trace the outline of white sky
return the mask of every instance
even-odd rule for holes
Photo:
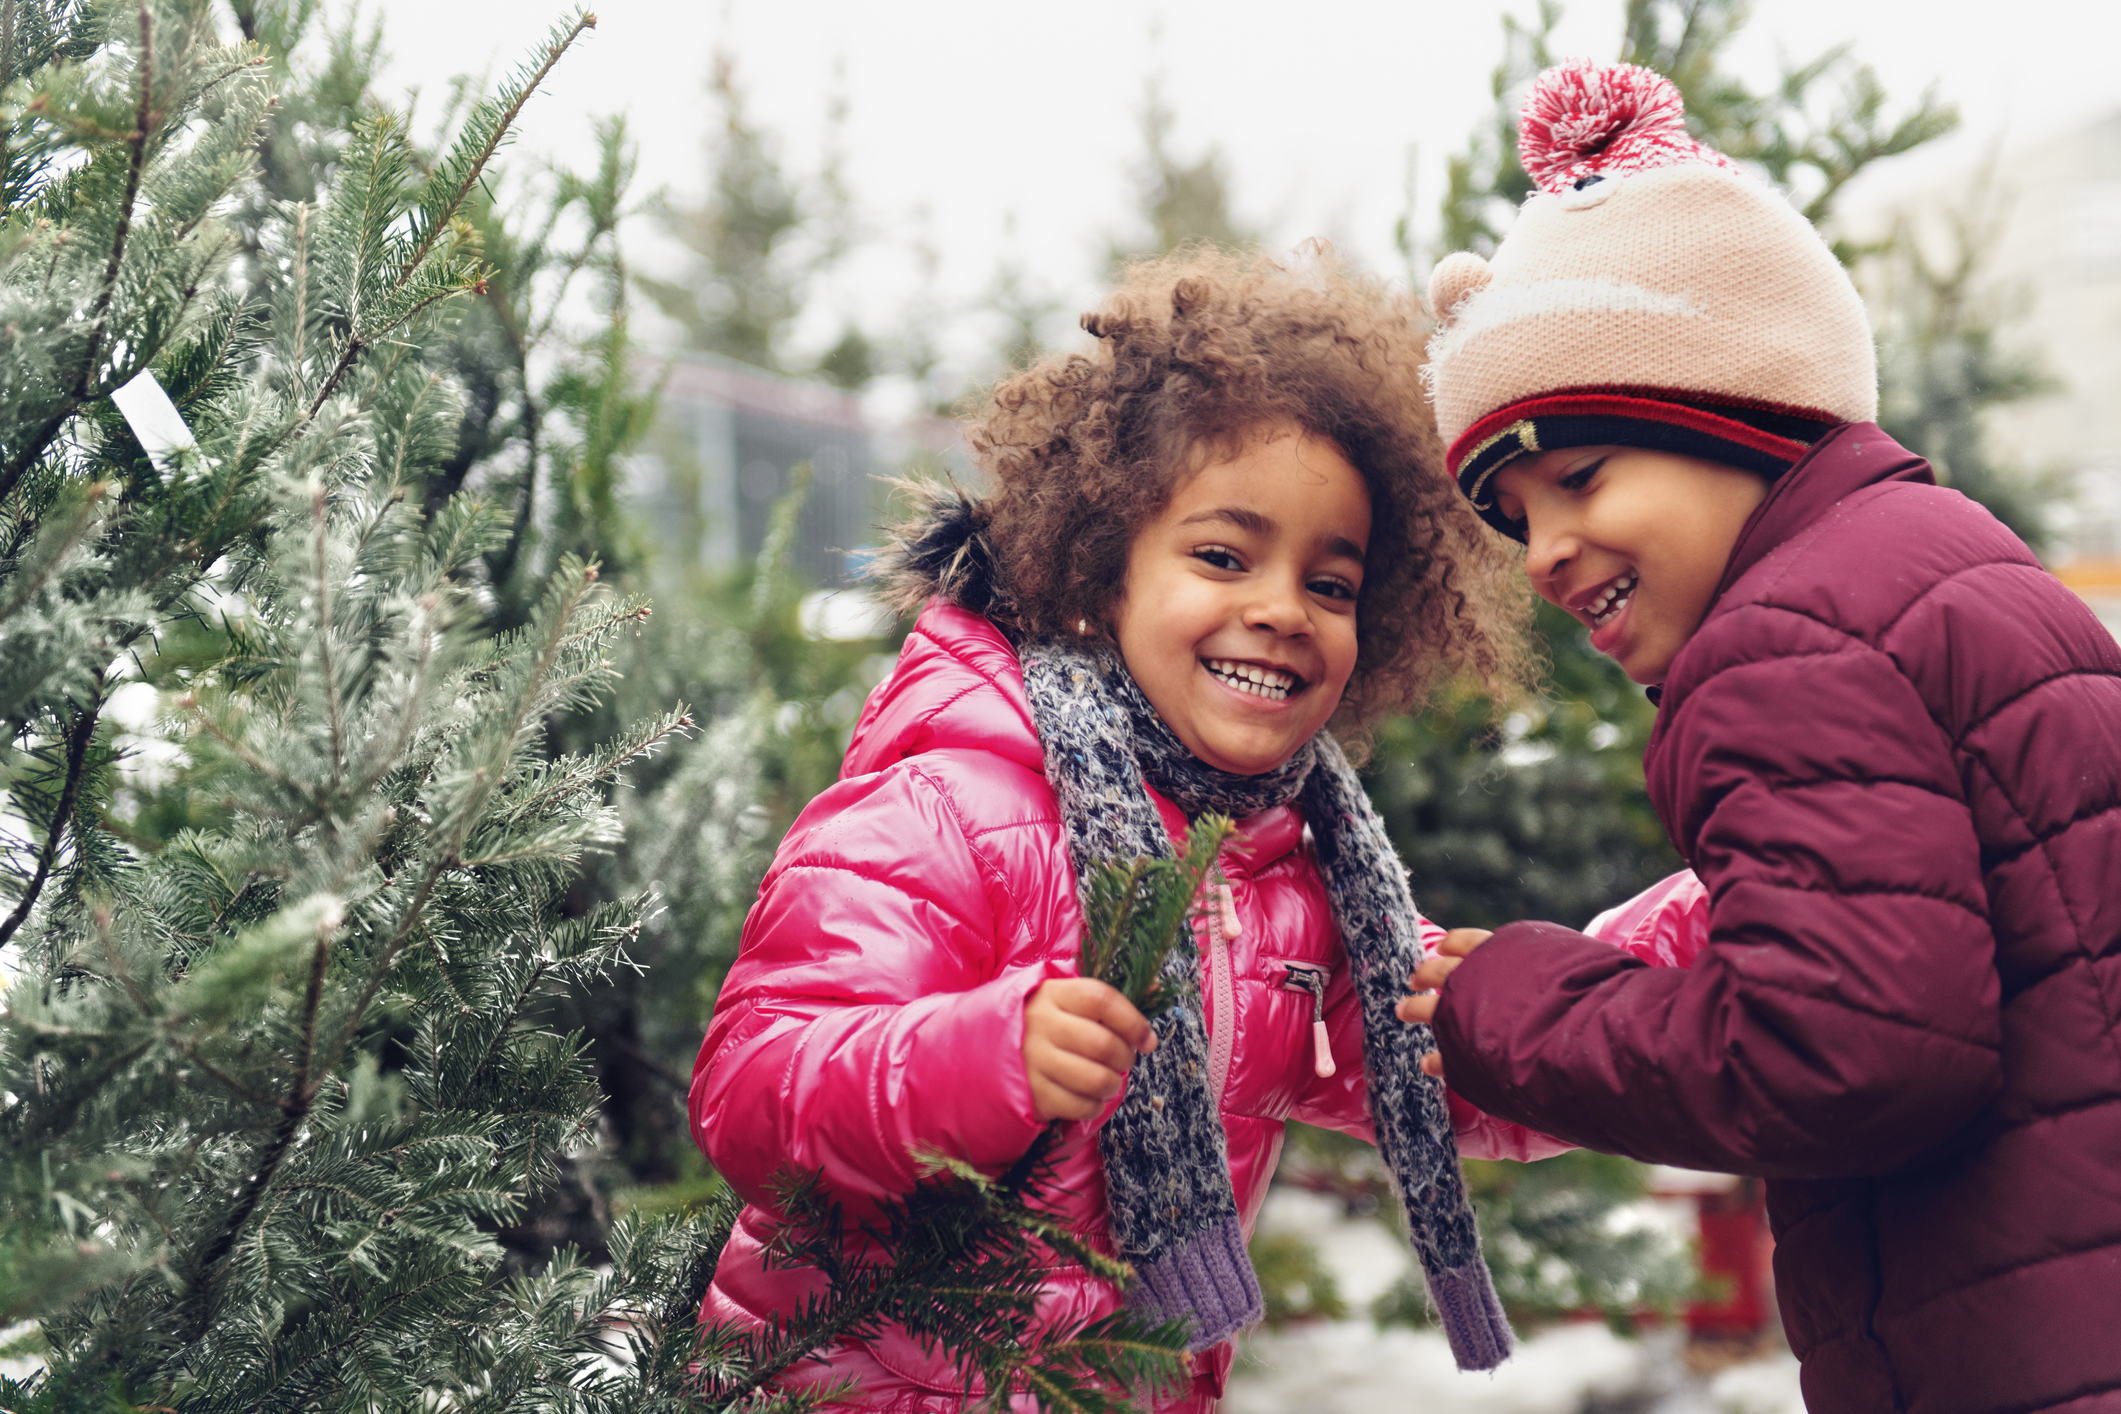
[[[1136,121],[1146,76],[1163,74],[1182,156],[1218,144],[1229,159],[1240,213],[1284,243],[1323,233],[1377,269],[1397,270],[1390,232],[1403,206],[1409,146],[1419,144],[1420,216],[1432,221],[1443,161],[1486,109],[1503,12],[1531,15],[1537,0],[1321,0],[1268,6],[1255,0],[1044,0],[721,0],[602,0],[599,26],[528,111],[511,161],[585,158],[591,115],[625,111],[641,144],[642,189],[699,190],[710,110],[703,83],[716,45],[733,50],[756,117],[785,135],[791,166],[814,165],[837,73],[850,106],[847,170],[876,246],[835,295],[880,321],[903,315],[920,290],[912,248],[932,244],[944,303],[962,310],[1010,258],[1077,307],[1095,294],[1105,237],[1125,229],[1129,197],[1125,174],[1140,145]],[[2112,57],[2121,50],[2121,7],[2103,0],[1759,0],[1740,57],[1763,80],[1778,62],[1850,41],[1902,102],[1934,83],[1968,118],[1961,154],[2002,135],[2019,142],[2121,106]],[[503,69],[540,39],[562,0],[366,0],[365,13],[383,15],[393,84],[438,90],[449,74]],[[1611,57],[1618,44],[1622,0],[1574,0],[1561,29],[1561,52]],[[652,270],[669,252],[645,228],[635,234],[636,259]]]

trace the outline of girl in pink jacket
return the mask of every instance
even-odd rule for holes
[[[1084,327],[1099,340],[1091,353],[1053,356],[1000,384],[967,440],[994,488],[982,501],[937,493],[888,554],[882,578],[906,608],[924,604],[892,676],[866,703],[840,776],[794,823],[763,883],[695,1068],[690,1108],[697,1142],[748,1204],[721,1259],[701,1318],[755,1324],[822,1291],[815,1271],[767,1265],[771,1178],[791,1168],[818,1172],[855,1227],[874,1201],[912,1189],[923,1148],[1000,1172],[1054,1119],[1071,1120],[1045,1201],[1088,1245],[1132,1262],[1138,1279],[1126,1293],[1056,1258],[1040,1319],[1069,1327],[1130,1304],[1193,1325],[1196,1380],[1164,1409],[1207,1410],[1222,1390],[1234,1333],[1261,1314],[1245,1246],[1291,1118],[1377,1141],[1402,1195],[1432,1295],[1462,1366],[1491,1369],[1511,1348],[1466,1202],[1458,1154],[1536,1158],[1564,1147],[1456,1104],[1417,1067],[1430,1039],[1391,1010],[1433,927],[1415,912],[1406,877],[1348,764],[1367,724],[1456,672],[1507,684],[1522,662],[1507,568],[1443,472],[1420,383],[1422,337],[1412,305],[1333,269],[1195,252],[1139,266]],[[1172,851],[1194,814],[1236,818],[1194,946],[1174,955],[1172,982],[1198,998],[1151,1023],[1104,983],[1077,977],[1080,874],[1099,863]],[[790,1383],[858,1382],[848,1408],[920,1414],[963,1406],[963,1374],[896,1328],[785,1376]]]

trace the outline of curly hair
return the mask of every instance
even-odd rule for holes
[[[1417,706],[1442,678],[1467,674],[1506,697],[1529,677],[1523,627],[1529,602],[1507,547],[1476,516],[1447,475],[1421,379],[1425,334],[1416,302],[1341,268],[1321,246],[1299,263],[1193,247],[1130,265],[1109,297],[1081,323],[1099,342],[1089,353],[1054,354],[997,383],[967,429],[967,444],[994,491],[969,511],[981,523],[996,582],[978,607],[1027,640],[1108,631],[1135,533],[1162,511],[1179,480],[1215,457],[1236,454],[1248,434],[1289,424],[1334,443],[1364,477],[1374,524],[1357,608],[1358,660],[1332,728],[1352,748],[1366,746],[1368,725],[1384,714]],[[913,599],[916,584],[894,575],[899,603]]]

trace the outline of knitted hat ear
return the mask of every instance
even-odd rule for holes
[[[1439,325],[1447,325],[1460,302],[1473,292],[1490,282],[1492,273],[1486,260],[1471,252],[1456,252],[1444,258],[1432,271],[1428,291],[1430,309]]]

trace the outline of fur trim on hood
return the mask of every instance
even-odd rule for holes
[[[912,515],[889,528],[885,547],[871,560],[866,573],[885,603],[901,614],[914,615],[928,600],[938,597],[991,620],[1013,640],[1017,637],[1016,617],[1010,595],[1002,583],[999,564],[988,533],[991,512],[984,501],[950,482],[900,481],[895,486],[912,504]]]

